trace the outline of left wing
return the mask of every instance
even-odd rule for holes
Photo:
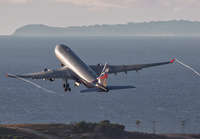
[[[11,77],[18,78],[16,77],[25,78],[40,79],[44,79],[55,78],[68,79],[72,79],[72,76],[68,68],[67,67],[63,67],[58,69],[46,71],[34,73],[25,74],[21,75],[15,75],[7,73],[5,74],[9,77]]]
[[[115,73],[114,74],[121,72],[125,72],[126,73],[128,71],[136,71],[144,69],[142,68],[146,68],[150,67],[163,65],[173,63],[175,59],[175,57],[173,60],[166,62],[155,63],[145,64],[128,65],[110,65],[109,68],[109,74]],[[104,66],[99,64],[100,65],[90,65],[90,68],[98,74],[96,75],[100,75],[102,70]]]

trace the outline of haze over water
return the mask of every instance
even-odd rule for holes
[[[62,82],[59,78],[54,82],[39,80],[35,83],[55,93],[48,93],[22,80],[5,77],[5,73],[21,74],[35,72],[39,72],[46,68],[55,69],[60,67],[60,63],[57,59],[54,53],[54,49],[57,44],[63,44],[67,45],[84,61],[90,65],[95,65],[99,63],[105,64],[107,61],[110,65],[121,64],[136,64],[160,62],[169,61],[175,58],[188,65],[200,73],[200,39],[197,37],[22,37],[0,36],[0,60],[1,66],[0,73],[0,118],[1,124],[24,123],[63,123],[67,124],[74,121],[79,121],[98,122],[102,120],[109,120],[113,123],[125,124],[126,130],[133,131],[137,131],[136,120],[141,120],[140,131],[153,133],[153,125],[152,121],[156,121],[156,133],[178,133],[182,132],[181,121],[186,120],[185,133],[200,133],[200,77],[188,69],[181,65],[176,61],[172,64],[156,67],[144,69],[136,73],[137,72],[120,73],[117,76],[113,75],[109,75],[108,80],[108,85],[131,85],[136,87],[135,89],[111,91],[107,93],[100,93],[96,92],[88,93],[80,93],[81,90],[86,88],[82,85],[78,88],[73,86],[74,80],[69,82],[73,92],[65,93],[62,87]]]

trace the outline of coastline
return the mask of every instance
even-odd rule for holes
[[[40,139],[45,138],[52,138],[57,139],[62,138],[66,139],[69,138],[73,139],[74,138],[83,138],[87,139],[92,138],[105,138],[110,139],[116,136],[112,135],[106,135],[102,133],[98,133],[84,132],[80,133],[75,130],[72,129],[73,125],[71,124],[65,125],[67,124],[8,124],[6,125],[0,125],[0,137],[7,138],[9,137],[14,138],[20,139],[27,138],[32,139],[36,138]],[[196,139],[200,138],[200,134],[179,134],[181,133],[173,134],[168,133],[160,134],[154,134],[139,132],[135,132],[125,131],[120,134],[117,138],[122,139],[132,138],[136,139],[145,138],[151,139],[155,138],[162,139],[183,139],[181,138],[188,139]]]

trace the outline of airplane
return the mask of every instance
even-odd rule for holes
[[[93,91],[102,92],[108,92],[109,90],[120,89],[135,88],[132,86],[107,86],[107,82],[108,74],[113,74],[118,75],[116,74],[120,72],[124,72],[127,74],[128,71],[135,71],[137,72],[142,69],[145,68],[156,66],[173,63],[175,59],[175,57],[173,60],[166,62],[154,63],[146,64],[124,65],[110,65],[106,62],[105,65],[100,64],[94,65],[88,65],[81,60],[68,46],[62,44],[58,44],[55,48],[55,54],[57,58],[61,63],[61,68],[53,70],[46,68],[41,72],[33,73],[18,75],[14,75],[7,73],[6,72],[7,77],[22,78],[31,78],[36,80],[39,79],[54,81],[56,77],[57,78],[60,78],[66,82],[63,85],[64,90],[65,92],[69,91],[70,93],[71,89],[69,85],[68,80],[74,80],[75,82],[74,86],[78,87],[81,83],[82,84],[89,89],[83,90],[80,91],[82,92],[89,92]]]

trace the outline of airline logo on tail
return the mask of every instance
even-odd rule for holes
[[[108,86],[107,85],[107,81],[109,69],[109,67],[108,63],[106,63],[103,69],[101,74],[97,80],[98,80],[98,83],[104,87]]]

